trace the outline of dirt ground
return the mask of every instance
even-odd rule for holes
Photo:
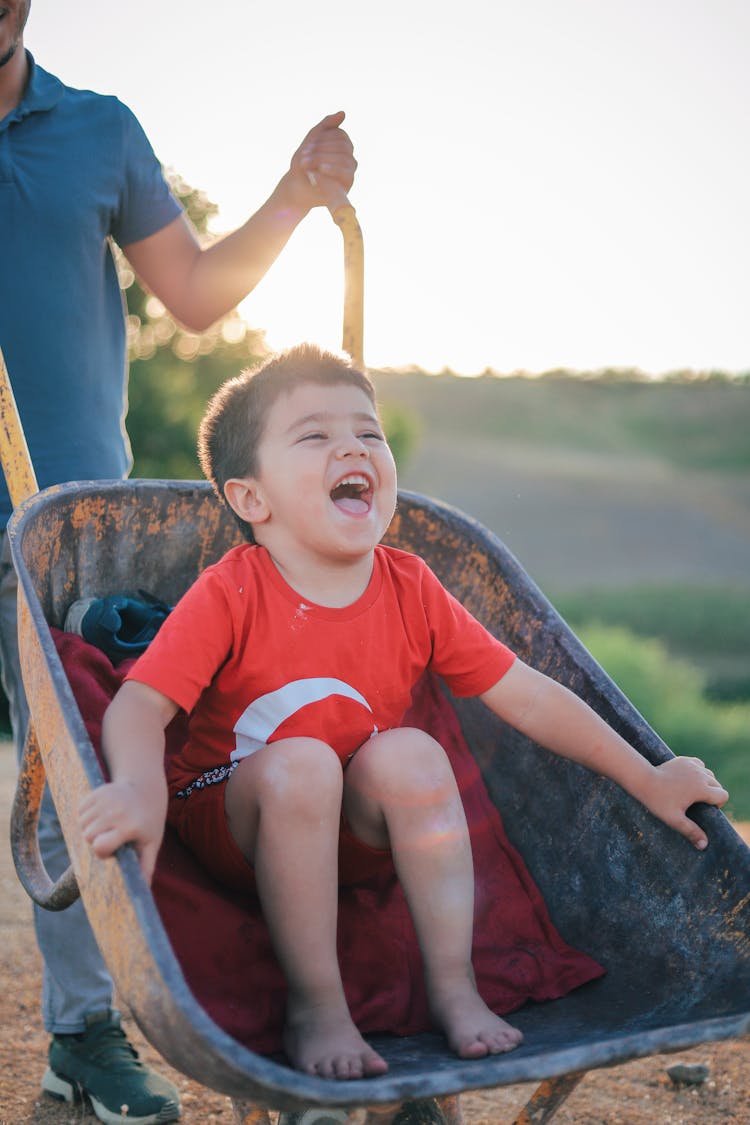
[[[553,1119],[560,1125],[750,1125],[750,1038],[701,1047],[672,1056],[655,1056],[611,1069],[588,1073]],[[0,743],[0,1110],[0,1125],[94,1125],[96,1118],[86,1107],[61,1104],[41,1094],[39,1083],[46,1064],[47,1039],[39,1018],[40,962],[33,935],[30,904],[16,878],[7,842],[9,814],[15,778],[15,764],[10,744]],[[235,1118],[229,1100],[188,1080],[165,1065],[145,1041],[125,1011],[126,1029],[144,1059],[170,1076],[181,1092],[184,1125],[232,1125]],[[461,1100],[465,1125],[501,1125],[512,1122],[533,1092],[533,1084],[464,1094]],[[710,1073],[700,1086],[675,1086],[666,1071],[678,1062],[707,1065]]]

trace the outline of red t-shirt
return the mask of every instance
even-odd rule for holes
[[[372,577],[363,595],[351,605],[337,609],[307,603],[284,581],[264,547],[246,544],[230,550],[218,563],[206,569],[182,598],[128,676],[163,693],[189,714],[189,739],[182,752],[170,765],[170,788],[173,792],[205,772],[241,759],[266,744],[291,736],[315,737],[329,744],[344,762],[374,733],[399,726],[410,704],[412,689],[428,666],[442,677],[457,696],[479,695],[496,683],[514,663],[515,655],[493,636],[447,591],[420,557],[386,546],[376,547]]]

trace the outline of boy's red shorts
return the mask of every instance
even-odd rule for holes
[[[211,875],[219,882],[235,890],[246,891],[255,889],[255,879],[253,867],[241,852],[228,827],[224,802],[226,780],[194,790],[185,798],[170,796],[168,814],[168,821],[177,831],[182,841]],[[342,816],[339,838],[339,885],[348,886],[367,880],[375,875],[393,870],[390,850],[373,848],[359,840],[351,831]]]

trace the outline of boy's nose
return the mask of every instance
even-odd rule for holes
[[[353,435],[350,437],[342,440],[337,449],[337,457],[341,459],[352,456],[366,458],[369,456],[369,451],[365,443]]]

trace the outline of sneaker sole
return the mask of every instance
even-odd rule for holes
[[[84,1096],[90,1103],[96,1117],[106,1125],[166,1125],[179,1119],[181,1111],[179,1107],[172,1104],[166,1104],[155,1114],[139,1117],[112,1112],[96,1098],[77,1084],[48,1068],[44,1073],[41,1084],[43,1090],[56,1100],[74,1103],[82,1101]]]
[[[69,608],[64,623],[64,631],[73,633],[82,636],[81,629],[83,618],[88,610],[96,599],[92,598],[88,598],[74,602]]]

